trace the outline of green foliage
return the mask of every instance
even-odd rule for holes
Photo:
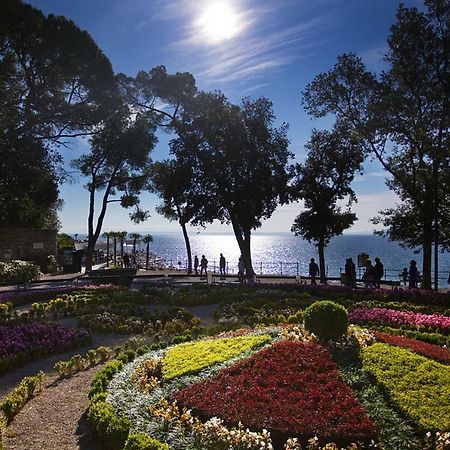
[[[168,444],[160,442],[156,440],[145,434],[141,433],[130,432],[127,440],[125,444],[124,450],[169,450]]]
[[[299,323],[303,323],[303,316],[304,314],[302,310],[298,310],[296,313],[289,315],[287,319],[287,323],[294,324]]]
[[[36,375],[23,378],[18,387],[13,390],[0,404],[0,413],[3,413],[8,423],[12,421],[13,417],[18,414],[18,413],[32,397],[41,391],[45,377],[45,373],[41,371]]]
[[[336,303],[329,301],[319,301],[314,303],[305,310],[304,315],[304,323],[305,327],[309,332],[313,333],[320,339],[327,341],[334,341],[339,339],[347,332],[348,324],[348,315],[346,309],[342,306]]]
[[[96,374],[92,381],[90,391],[89,389],[88,397],[91,399],[97,394],[105,392],[107,385],[112,378],[114,374],[120,371],[123,366],[123,361],[114,360],[105,364],[101,370]]]
[[[243,352],[252,348],[263,345],[273,339],[268,335],[228,338],[196,342],[178,345],[169,349],[164,359],[164,380],[170,380],[176,377],[190,373],[194,373],[213,364],[219,363],[238,355]]]
[[[88,413],[88,419],[94,426],[101,441],[108,449],[115,450],[123,450],[129,431],[131,423],[128,419],[117,417],[112,406],[108,403],[97,398],[96,401],[91,401]]]
[[[371,373],[388,392],[393,402],[408,416],[425,430],[440,431],[450,429],[450,417],[448,413],[450,409],[450,372],[447,366],[430,360],[405,349],[377,343],[362,349],[362,354],[364,369]]]

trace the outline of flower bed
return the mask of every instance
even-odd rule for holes
[[[304,441],[317,435],[323,443],[329,442],[348,443],[356,441],[369,441],[375,437],[375,429],[371,421],[348,387],[343,383],[327,349],[315,343],[299,343],[286,341],[280,342],[225,370],[214,380],[202,382],[186,388],[174,395],[174,399],[182,406],[190,408],[202,417],[221,417],[227,423],[236,424],[240,421],[246,426],[255,429],[267,429],[274,435],[282,435],[285,439],[291,434],[300,438]]]
[[[405,349],[384,344],[378,343],[362,349],[364,368],[375,377],[380,384],[388,391],[394,403],[406,414],[410,417],[425,430],[446,431],[450,429],[450,372],[447,366],[430,360]]]
[[[382,332],[374,331],[372,332],[376,339],[387,344],[388,344],[409,349],[419,354],[443,363],[450,364],[450,352],[448,349],[440,347],[439,346],[427,343],[411,338],[403,336],[396,336]]]
[[[0,373],[7,371],[10,367],[22,364],[32,358],[60,352],[71,346],[77,346],[88,342],[89,336],[85,330],[79,330],[68,328],[54,324],[38,323],[31,324],[20,324],[12,327],[4,326],[0,326]]]
[[[447,334],[450,332],[450,317],[438,314],[426,314],[416,313],[409,311],[401,311],[383,308],[355,308],[349,315],[350,322],[356,324],[366,324],[370,323],[387,324],[394,327],[409,326],[424,327],[437,330]]]

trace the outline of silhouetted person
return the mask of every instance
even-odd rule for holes
[[[411,260],[410,262],[409,273],[409,288],[417,288],[418,276],[417,264],[415,260]]]
[[[373,271],[374,285],[376,288],[380,288],[380,284],[382,277],[383,279],[384,271],[384,267],[379,258],[377,256],[375,259],[375,264],[373,268]]]
[[[200,276],[202,276],[203,272],[204,272],[205,277],[207,274],[207,269],[208,261],[203,254],[200,263]]]
[[[244,279],[245,267],[244,262],[242,256],[239,258],[238,265],[238,279],[240,283],[242,283]]]
[[[409,277],[408,269],[405,267],[400,275],[401,275],[402,282],[403,282],[406,287]]]
[[[220,254],[220,258],[219,262],[220,274],[221,276],[225,276],[226,272],[225,274],[226,261],[225,258],[221,252]]]
[[[319,274],[320,273],[319,268],[317,264],[313,258],[312,257],[309,266],[309,275],[311,278],[311,283],[312,285],[316,285],[316,278]]]
[[[450,284],[450,271],[449,274],[448,278],[447,283]]]
[[[197,255],[195,255],[194,260],[194,267],[195,275],[198,275],[198,271],[199,261]]]
[[[370,259],[367,259],[365,265],[366,270],[365,271],[362,278],[365,284],[365,287],[373,287],[374,285],[374,272],[373,274],[374,267]]]
[[[345,266],[345,283],[347,286],[356,287],[356,267],[354,263],[351,258],[347,258]]]
[[[123,257],[124,266],[125,268],[129,268],[130,266],[130,255],[129,257],[128,253],[125,253]]]

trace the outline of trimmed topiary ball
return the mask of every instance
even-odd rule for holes
[[[305,329],[310,332],[315,334],[320,339],[326,341],[334,341],[339,339],[347,332],[348,324],[348,315],[346,309],[339,304],[329,301],[317,301],[308,307],[305,311],[303,316]]]

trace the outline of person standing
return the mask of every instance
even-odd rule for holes
[[[195,275],[198,275],[198,270],[199,262],[198,257],[196,254],[194,257],[194,267]]]
[[[417,287],[418,275],[417,264],[415,260],[411,260],[410,262],[409,273],[409,288],[415,288]]]
[[[351,287],[356,288],[356,267],[354,263],[351,258],[347,258],[345,266],[345,283],[346,285]]]
[[[238,279],[240,283],[242,283],[244,279],[245,266],[244,263],[242,256],[239,258],[238,265]]]
[[[309,275],[311,278],[311,285],[317,285],[316,281],[316,277],[319,275],[320,271],[318,266],[313,257],[311,260],[309,266]]]
[[[365,288],[370,288],[374,287],[374,267],[370,259],[367,259],[365,263],[365,273],[364,273],[362,278],[365,284]]]
[[[205,256],[206,255],[202,255],[202,257],[200,263],[200,275],[201,277],[204,271],[204,275],[207,276],[207,269],[208,261]]]
[[[377,256],[375,259],[375,264],[373,269],[374,279],[374,285],[376,288],[380,288],[380,283],[382,278],[384,274],[384,267],[379,258]]]
[[[222,253],[220,253],[220,258],[219,263],[220,273],[221,277],[226,275],[225,271],[226,263],[225,257],[224,257]]]

